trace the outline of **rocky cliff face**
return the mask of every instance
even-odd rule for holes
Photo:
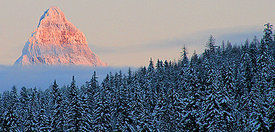
[[[86,40],[85,35],[81,32],[70,22],[66,18],[62,11],[57,7],[52,7],[47,10],[44,13],[41,17],[38,25],[26,43],[24,49],[22,50],[22,54],[15,63],[15,65],[32,65],[36,64],[57,65],[76,65],[97,66],[106,66],[106,64],[101,61],[96,54],[94,54],[88,46]]]

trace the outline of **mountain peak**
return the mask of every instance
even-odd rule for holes
[[[60,8],[59,8],[56,6],[52,6],[48,9],[50,10],[51,9],[52,10],[61,11]]]
[[[38,27],[42,24],[49,24],[46,22],[51,21],[53,23],[67,22],[65,21],[67,21],[65,16],[63,12],[57,7],[55,6],[53,6],[51,7],[45,11],[43,15],[41,17],[39,21]]]
[[[64,13],[57,7],[53,6],[45,11],[41,17],[38,25],[26,43],[24,49],[22,50],[22,54],[14,64],[25,65],[41,64],[52,65],[78,65],[99,66],[105,66],[106,64],[101,61],[96,54],[94,54],[88,46],[85,35],[80,31],[70,22],[66,19]]]

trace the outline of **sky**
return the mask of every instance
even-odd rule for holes
[[[148,64],[150,58],[157,59],[177,60],[180,55],[180,50],[183,46],[187,47],[190,56],[195,49],[200,54],[205,48],[205,44],[210,34],[215,36],[218,44],[223,40],[230,39],[233,43],[238,43],[242,42],[248,38],[252,39],[254,35],[261,36],[264,23],[270,22],[275,25],[275,0],[42,0],[0,0],[0,65],[12,65],[20,55],[25,43],[37,26],[40,17],[46,9],[52,6],[58,6],[64,13],[67,19],[71,22],[86,35],[89,47],[105,62],[111,66],[143,66]]]

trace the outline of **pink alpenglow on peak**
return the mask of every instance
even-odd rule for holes
[[[15,65],[44,65],[42,64],[49,65],[73,65],[96,66],[106,66],[106,64],[102,62],[96,54],[94,54],[88,46],[85,35],[81,32],[70,22],[66,18],[63,12],[57,7],[52,7],[46,10],[39,20],[39,24],[25,44],[25,45],[22,51],[22,55],[19,57],[15,63]]]

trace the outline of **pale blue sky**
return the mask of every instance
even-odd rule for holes
[[[236,39],[235,42],[260,34],[264,23],[270,22],[275,24],[275,0],[59,0],[0,0],[0,64],[8,65],[12,65],[20,55],[26,41],[36,27],[40,17],[46,9],[52,6],[57,6],[62,10],[69,21],[70,21],[86,35],[90,48],[104,61],[113,66],[138,66],[147,65],[149,57],[165,59],[177,59],[179,55],[180,49],[185,44],[191,54],[193,50],[202,51],[205,43],[209,34],[214,34],[219,42],[222,39]]]

